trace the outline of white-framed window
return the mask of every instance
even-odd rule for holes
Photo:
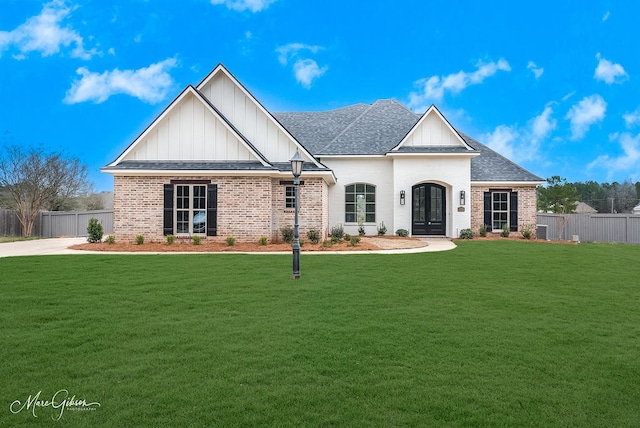
[[[183,235],[206,234],[207,204],[206,206],[207,186],[202,184],[179,184],[175,186],[175,201],[174,205],[175,213],[175,221],[174,228],[176,235]]]
[[[503,229],[505,225],[509,225],[509,192],[492,192],[492,229],[495,231],[499,231]]]
[[[345,187],[345,223],[375,223],[376,207],[376,186],[364,183],[355,183]]]

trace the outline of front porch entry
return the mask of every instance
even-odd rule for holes
[[[446,235],[446,191],[445,187],[434,183],[422,183],[412,187],[412,235]]]

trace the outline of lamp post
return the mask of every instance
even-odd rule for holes
[[[300,177],[303,165],[303,161],[297,149],[295,155],[290,159],[292,172],[294,179],[295,193],[294,197],[295,201],[294,218],[294,239],[292,248],[293,254],[293,270],[292,279],[296,279],[300,278],[299,256],[300,256],[299,231],[298,219],[299,205],[299,191]]]

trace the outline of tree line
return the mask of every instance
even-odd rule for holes
[[[640,182],[633,183],[629,179],[623,182],[603,183],[598,183],[594,181],[578,182],[569,182],[559,176],[553,176],[547,179],[547,183],[543,186],[538,187],[538,210],[542,211],[560,213],[574,213],[578,202],[584,202],[593,208],[599,213],[630,213],[634,207],[640,203]]]

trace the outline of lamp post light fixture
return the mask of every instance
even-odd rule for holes
[[[460,192],[460,205],[464,206],[466,201],[466,195],[464,190],[463,190],[461,191]]]
[[[300,254],[299,231],[298,217],[299,207],[299,194],[300,176],[302,171],[303,163],[304,162],[297,149],[295,155],[290,159],[292,172],[294,179],[295,192],[294,197],[295,202],[294,217],[294,238],[292,247],[293,255],[293,270],[292,279],[300,279],[300,273],[299,258]]]
[[[400,192],[400,205],[405,205],[405,192],[406,191],[402,190]]]

